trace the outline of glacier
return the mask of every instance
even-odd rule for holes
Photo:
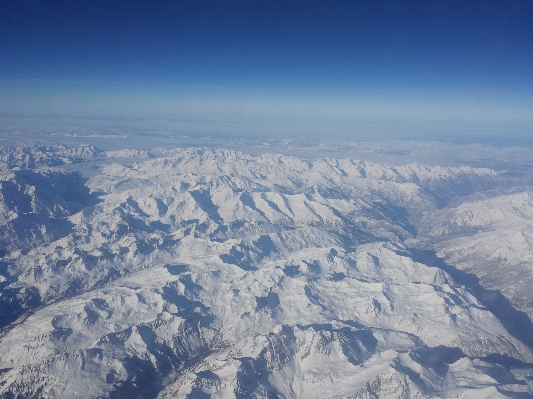
[[[91,145],[69,147],[40,145],[0,149],[0,398],[533,398],[533,297],[528,290],[531,272],[533,198],[525,181],[504,171],[482,167],[384,163],[341,158],[310,158],[270,153],[256,154],[213,148],[100,149]]]

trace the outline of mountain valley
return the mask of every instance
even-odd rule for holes
[[[203,148],[105,151],[88,146],[31,146],[0,150],[0,398],[524,398],[533,396],[533,295],[530,291],[533,243],[533,198],[528,183],[505,171],[466,166],[444,167],[414,163],[398,165],[348,159],[324,158],[314,159],[278,154],[249,155],[243,152]]]

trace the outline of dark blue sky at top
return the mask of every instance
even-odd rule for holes
[[[533,89],[533,2],[528,0],[488,1],[292,1],[125,1],[71,0],[67,1],[1,0],[0,5],[0,79],[44,79],[78,81],[151,83],[196,86],[307,88],[373,88],[479,90],[532,93]]]
[[[22,126],[33,118],[49,118],[41,126],[67,126],[65,120],[83,119],[79,126],[82,130],[99,120],[123,121],[120,129],[159,129],[195,135],[216,134],[264,135],[366,138],[385,137],[488,137],[533,137],[533,0],[399,0],[395,1],[297,0],[175,0],[171,1],[65,0],[0,0],[0,128]]]

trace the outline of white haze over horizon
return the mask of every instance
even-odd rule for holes
[[[493,93],[431,90],[371,89],[279,89],[208,87],[192,87],[114,83],[105,84],[86,82],[6,80],[0,82],[3,89],[0,93],[0,122],[4,132],[16,130],[27,133],[43,131],[68,132],[72,134],[133,135],[186,135],[191,137],[222,136],[231,138],[273,140],[292,139],[317,141],[344,140],[362,141],[397,140],[440,141],[459,143],[488,143],[500,146],[513,145],[530,145],[533,135],[533,99],[528,95],[503,95]]]

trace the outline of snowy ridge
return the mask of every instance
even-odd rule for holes
[[[464,203],[454,208],[447,208],[428,215],[421,221],[418,240],[412,242],[418,246],[433,247],[442,258],[464,270],[475,273],[480,278],[483,285],[491,289],[501,290],[515,307],[527,313],[533,320],[533,301],[530,288],[533,281],[532,275],[533,265],[533,195],[528,191],[507,195],[503,195],[488,199]]]
[[[96,157],[103,153],[92,145],[84,145],[76,147],[56,146],[49,147],[40,145],[38,146],[27,146],[14,148],[4,147],[0,147],[0,164],[4,164],[10,168],[18,167],[21,168],[32,168],[50,166],[56,166],[66,164],[84,162],[82,161]]]
[[[76,175],[70,174],[55,170],[34,171],[30,170],[12,170],[0,177],[0,238],[1,247],[0,253],[4,254],[11,251],[22,250],[24,251],[55,239],[71,231],[71,226],[66,217],[81,210],[93,201],[88,189],[83,184]]]
[[[142,154],[135,152],[97,152],[104,159],[153,157],[129,166],[103,161],[100,173],[85,182],[78,174],[46,169],[10,170],[2,182],[1,214],[6,233],[2,243],[0,311],[3,329],[0,345],[0,397],[88,398],[267,397],[301,398],[434,397],[532,397],[533,352],[469,290],[441,269],[416,262],[403,242],[415,239],[417,222],[443,211],[437,211],[446,199],[505,184],[497,173],[488,169],[427,167],[419,165],[396,166],[349,160],[324,159],[313,161],[278,155],[252,156],[232,151],[200,149],[158,149]],[[36,235],[33,228],[16,230],[17,220],[24,226],[45,226],[47,234]],[[50,185],[57,179],[80,195],[74,196]],[[23,221],[24,203],[35,204]],[[65,224],[61,229],[52,226],[55,219]],[[54,154],[68,149],[40,149]],[[84,151],[71,149],[74,158]]]

